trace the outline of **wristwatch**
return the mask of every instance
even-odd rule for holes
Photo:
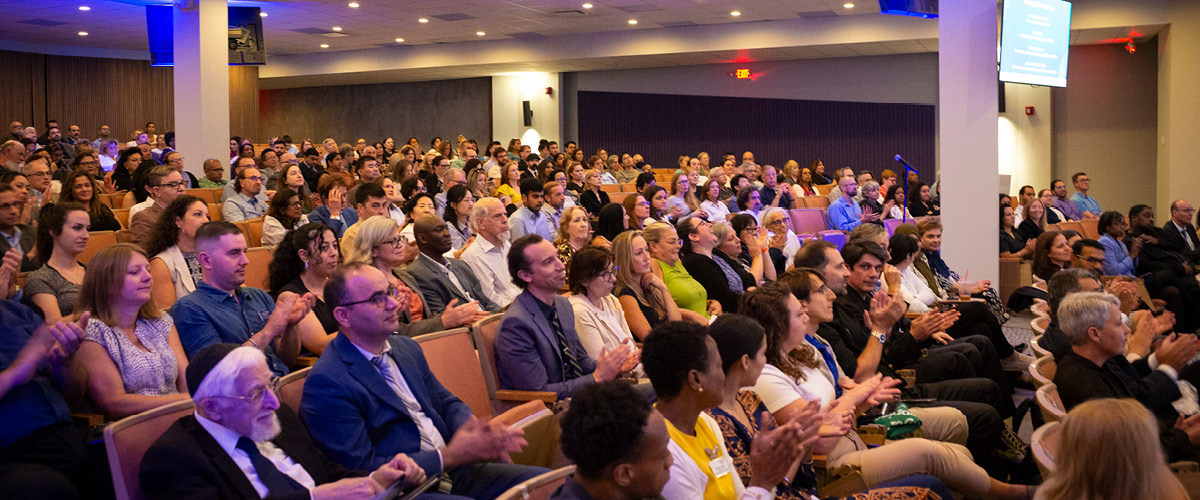
[[[877,331],[872,331],[870,334],[879,340],[880,344],[885,344],[887,339],[887,334],[883,332]]]

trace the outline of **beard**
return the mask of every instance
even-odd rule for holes
[[[272,413],[268,422],[264,423],[257,420],[253,422],[249,438],[255,442],[263,442],[273,440],[281,431],[281,426],[277,415]]]

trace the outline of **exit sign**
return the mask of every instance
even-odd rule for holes
[[[735,69],[734,76],[737,79],[750,79],[751,75],[750,70],[745,68]]]

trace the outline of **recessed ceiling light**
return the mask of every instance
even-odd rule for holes
[[[583,5],[582,3],[582,8],[586,9],[590,9],[593,8],[593,4],[589,3],[584,3]]]
[[[427,23],[430,21],[426,18],[419,18],[418,21],[420,23]]]
[[[339,26],[335,26],[331,28],[332,30],[333,31],[338,32],[342,31],[342,28]]]
[[[396,38],[395,41],[399,43],[402,43],[406,40],[403,38]]]
[[[628,19],[628,24],[633,25],[639,24],[637,23],[639,22],[635,19],[630,19],[629,21]]]
[[[848,2],[844,4],[843,7],[847,9],[851,9],[855,7],[856,6],[852,3]]]
[[[81,31],[77,33],[79,34],[77,35],[82,36],[88,36],[89,33],[85,31]]]
[[[741,12],[736,10],[731,12],[730,11],[730,15],[734,17],[737,17],[741,15]]]
[[[320,48],[329,48],[329,45],[327,44],[320,44]]]
[[[353,8],[359,8],[360,6],[360,4],[356,2],[350,2],[348,5],[348,7]]]
[[[483,31],[477,31],[476,34],[478,36],[484,36],[487,34]]]
[[[268,13],[266,12],[260,12],[260,17],[268,17]]]
[[[82,5],[77,8],[81,11],[90,11],[91,9],[90,7],[85,5]]]

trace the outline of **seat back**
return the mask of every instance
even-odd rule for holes
[[[244,285],[258,288],[266,290],[268,282],[268,268],[271,258],[271,249],[266,247],[253,247],[246,250],[246,255],[249,262],[245,271],[245,281]]]
[[[1049,383],[1038,388],[1036,392],[1036,398],[1039,406],[1047,422],[1057,422],[1062,420],[1066,416],[1066,411],[1058,393],[1055,383]]]
[[[897,227],[902,224],[905,223],[905,219],[887,219],[883,221],[884,226],[888,233],[889,237],[893,236]]]
[[[138,203],[135,193],[131,191],[126,193],[122,200],[122,208],[128,209],[132,207]]]
[[[1052,383],[1056,372],[1056,363],[1053,357],[1040,357],[1033,362],[1030,367],[1030,374],[1034,385],[1039,388],[1045,385]]]
[[[248,222],[247,226],[248,230],[247,236],[248,238],[248,245],[252,247],[257,247],[262,245],[261,241],[262,239],[264,220],[262,219],[256,219]]]
[[[214,203],[218,200],[214,198],[214,191],[210,188],[193,188],[186,190],[186,194],[199,197],[207,203]]]
[[[792,219],[793,229],[796,234],[814,234],[828,229],[827,223],[824,210],[816,208],[806,208],[804,209],[792,209],[790,214]]]
[[[829,204],[829,200],[827,196],[806,196],[801,198],[805,208],[828,208]]]
[[[1100,236],[1098,229],[1098,219],[1085,219],[1078,222],[1081,228],[1081,233],[1085,239],[1094,239],[1098,240]]]
[[[1058,224],[1060,233],[1062,231],[1072,230],[1077,232],[1083,235],[1083,227],[1079,221],[1063,221]]]
[[[509,453],[510,459],[517,464],[553,468],[564,466],[570,463],[561,453],[559,444],[561,433],[558,417],[541,401],[529,401],[494,417],[492,421],[513,428],[521,429],[528,444],[519,451]]]
[[[130,208],[113,208],[112,211],[115,217],[121,225],[122,228],[129,228],[129,217]]]
[[[194,403],[190,399],[163,406],[113,422],[104,428],[103,435],[116,498],[120,500],[141,500],[143,496],[140,488],[139,473],[141,461],[147,450],[176,420],[194,412]]]
[[[100,250],[118,243],[118,239],[117,234],[113,231],[96,231],[94,232],[89,232],[89,238],[84,250],[77,258],[80,263],[87,264],[94,255]]]
[[[819,194],[823,196],[828,196],[834,187],[836,187],[836,183],[829,183],[831,184],[816,185],[814,187]]]
[[[1047,478],[1055,467],[1055,460],[1061,436],[1061,422],[1049,422],[1034,430],[1031,439],[1031,450],[1042,476]]]
[[[498,411],[496,392],[499,388],[498,374],[495,359],[494,343],[503,314],[494,314],[475,323],[471,328],[471,334],[478,352],[478,356],[484,377],[485,384],[492,409],[491,414],[495,415]]]
[[[222,205],[218,203],[213,203],[209,202],[211,203],[207,203],[208,207],[210,221],[219,221],[223,220]]]
[[[566,478],[575,471],[575,466],[571,465],[545,473],[525,481],[517,485],[500,495],[496,500],[546,500],[560,486],[564,483]]]
[[[300,410],[301,399],[305,381],[312,368],[311,366],[290,373],[279,380],[277,391],[277,395],[281,403],[285,404],[294,411],[298,413]]]
[[[1042,317],[1049,318],[1049,307],[1047,302],[1043,299],[1035,298],[1033,303],[1030,307],[1031,309],[1037,316]]]
[[[824,241],[828,241],[836,245],[839,250],[843,247],[846,241],[846,235],[844,232],[836,230],[828,230],[826,231],[822,231],[818,233],[818,237]]]
[[[478,363],[479,358],[472,341],[470,330],[466,327],[422,335],[413,338],[421,348],[432,373],[445,388],[469,406],[475,416],[485,421],[491,419],[493,415],[486,380],[483,373],[482,365]]]
[[[1040,345],[1041,341],[1041,337],[1034,337],[1030,342],[1030,346],[1034,353],[1035,357],[1041,358],[1044,357],[1052,357],[1052,353],[1051,353]]]
[[[1049,324],[1049,316],[1039,316],[1031,320],[1030,324],[1035,336],[1039,336],[1044,335],[1047,328]]]

